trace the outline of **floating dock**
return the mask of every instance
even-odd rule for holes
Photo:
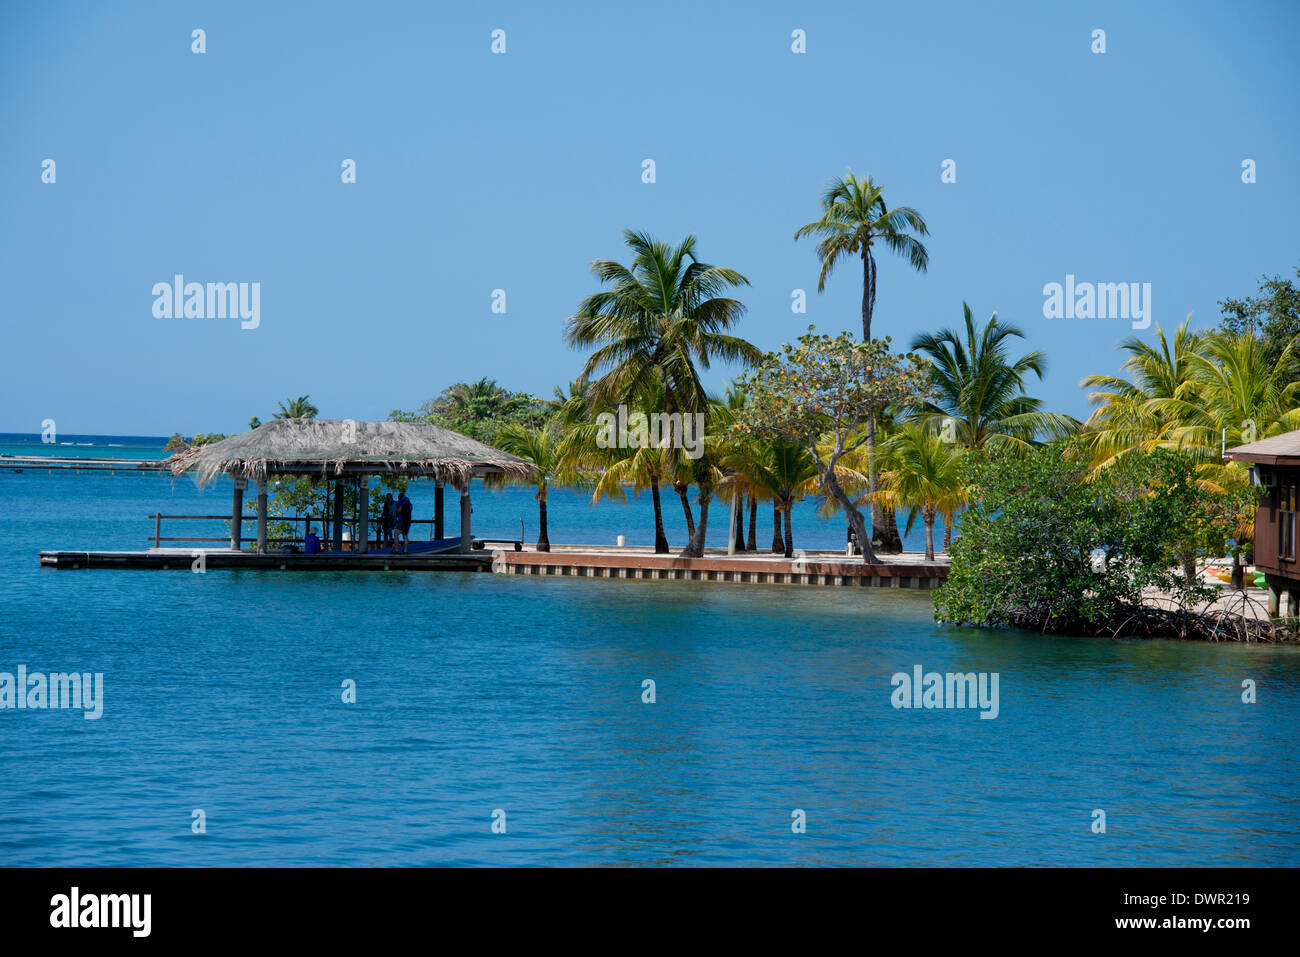
[[[882,587],[930,590],[947,578],[947,562],[922,562],[917,554],[890,555],[885,563],[868,565],[837,552],[804,552],[790,559],[768,553],[727,554],[725,549],[709,549],[703,558],[683,559],[674,554],[656,555],[648,548],[603,549],[578,546],[556,546],[551,552],[483,548],[466,553],[417,554],[331,553],[309,555],[298,553],[239,551],[220,549],[153,548],[137,551],[48,550],[40,553],[41,565],[56,569],[123,569],[198,570],[245,569],[276,571],[469,571],[516,575],[657,580],[683,580],[743,583]]]

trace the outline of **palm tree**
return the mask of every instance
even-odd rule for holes
[[[283,401],[279,403],[279,411],[272,416],[277,419],[312,419],[318,415],[318,408],[310,401],[309,396],[306,395],[289,399],[287,403]]]
[[[665,415],[705,413],[707,424],[711,406],[698,372],[717,359],[730,362],[756,362],[763,354],[751,343],[728,332],[744,314],[744,304],[723,294],[749,282],[739,271],[705,264],[696,257],[696,237],[690,236],[674,247],[642,233],[626,230],[623,238],[634,256],[630,267],[607,259],[592,262],[592,270],[607,288],[584,299],[566,323],[566,341],[574,348],[595,347],[582,370],[583,378],[593,378],[591,396],[600,405],[632,404],[652,389],[662,387]],[[682,463],[676,437],[667,441],[667,463],[683,505],[692,538],[682,556],[701,555],[707,523],[707,505],[717,481],[716,461],[706,453],[702,460]],[[700,523],[693,523],[685,490],[692,479],[699,484]]]
[[[825,281],[838,263],[851,256],[861,257],[863,272],[862,317],[864,342],[871,342],[871,326],[876,296],[877,270],[874,247],[878,245],[905,257],[916,271],[925,272],[928,268],[928,250],[917,237],[928,235],[928,229],[920,212],[909,207],[888,208],[883,197],[883,189],[869,175],[859,180],[851,170],[845,176],[833,180],[822,196],[822,217],[796,230],[795,241],[808,236],[818,238],[817,253],[821,266],[817,291],[824,291]],[[895,518],[873,501],[872,510],[873,536],[880,537],[883,550],[902,551]],[[867,444],[870,488],[873,493],[878,487],[877,469],[874,461],[876,423],[874,419],[867,422]]]
[[[695,257],[696,238],[691,236],[675,247],[629,229],[623,235],[634,256],[631,267],[606,259],[592,262],[592,270],[602,282],[613,286],[586,298],[566,323],[566,341],[574,348],[595,347],[581,374],[588,378],[604,372],[592,385],[594,397],[609,406],[628,401],[643,393],[657,377],[663,384],[666,414],[707,411],[708,400],[698,369],[708,369],[715,358],[730,362],[755,362],[762,353],[748,341],[726,333],[744,316],[744,304],[721,294],[749,281],[735,270],[703,264]]]
[[[1192,388],[1182,396],[1156,400],[1150,404],[1154,413],[1168,416],[1177,421],[1169,436],[1177,448],[1192,450],[1206,467],[1207,475],[1223,467],[1221,453],[1225,443],[1230,446],[1266,438],[1296,429],[1300,422],[1300,409],[1296,408],[1300,392],[1300,382],[1286,381],[1296,344],[1289,343],[1277,360],[1268,358],[1264,341],[1249,333],[1239,334],[1220,332],[1203,337],[1200,349],[1193,355],[1190,373]]]
[[[995,312],[981,330],[976,329],[971,308],[963,302],[964,330],[946,329],[938,333],[918,335],[912,342],[911,350],[929,356],[932,399],[923,406],[917,418],[933,430],[943,431],[948,420],[953,424],[949,438],[967,448],[1029,448],[1041,436],[1062,437],[1078,429],[1079,423],[1068,415],[1041,411],[1041,401],[1025,395],[1026,377],[1031,373],[1041,379],[1046,369],[1046,355],[1038,350],[1012,360],[1006,351],[1010,339],[1025,337],[1018,327],[1001,322]]]
[[[631,484],[634,496],[646,489],[650,490],[653,504],[655,549],[655,554],[666,554],[670,551],[665,531],[662,512],[660,486],[665,477],[667,464],[665,450],[654,445],[643,446],[637,445],[630,448],[617,450],[620,454],[616,460],[602,471],[596,483],[592,501],[597,502],[602,496],[622,499],[625,495],[623,486]]]
[[[759,446],[754,464],[754,482],[771,497],[774,507],[774,530],[773,552],[782,551],[786,558],[793,555],[793,538],[791,517],[793,504],[814,490],[818,484],[818,467],[811,453],[801,446],[775,442]],[[784,541],[780,538],[783,514],[785,518]]]
[[[1194,358],[1202,347],[1201,337],[1189,330],[1190,313],[1170,342],[1160,325],[1156,327],[1157,346],[1133,336],[1121,342],[1119,348],[1129,354],[1122,367],[1130,376],[1089,375],[1082,380],[1081,387],[1095,389],[1087,398],[1096,408],[1084,424],[1084,433],[1093,469],[1103,468],[1134,452],[1146,452],[1159,445],[1170,445],[1172,431],[1179,422],[1169,410],[1161,411],[1161,402],[1189,398],[1195,388],[1193,377]]]
[[[943,441],[942,436],[927,430],[920,423],[908,423],[882,443],[882,457],[886,466],[881,488],[876,494],[892,507],[910,509],[909,528],[917,511],[921,515],[925,530],[925,561],[934,561],[934,523],[937,515],[945,515],[945,525],[950,524],[950,518],[964,502],[964,489],[959,466],[963,452],[960,448]]]
[[[539,536],[535,548],[540,552],[550,552],[547,518],[547,499],[550,483],[561,481],[561,438],[557,429],[550,425],[535,429],[529,429],[517,423],[510,423],[503,427],[498,437],[498,443],[501,450],[525,460],[534,466],[533,481],[537,490],[536,494],[539,510]]]

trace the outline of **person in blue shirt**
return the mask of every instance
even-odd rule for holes
[[[409,532],[413,515],[413,505],[403,490],[397,501],[397,516],[396,529],[397,537],[400,542],[400,552],[406,552],[409,545]]]
[[[315,554],[321,552],[321,544],[319,539],[314,530],[309,526],[306,532],[304,540],[304,552],[307,554]]]

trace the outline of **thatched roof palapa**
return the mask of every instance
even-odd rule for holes
[[[528,462],[453,431],[429,424],[310,419],[275,419],[249,431],[174,455],[163,463],[176,476],[194,472],[203,486],[223,473],[263,482],[272,474],[392,474],[428,477],[463,489],[474,474],[500,474],[521,478],[531,477],[535,468]]]

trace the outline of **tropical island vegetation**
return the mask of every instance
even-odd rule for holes
[[[1155,328],[1154,342],[1133,337],[1118,344],[1126,357],[1119,375],[1098,374],[1082,380],[1094,410],[1085,422],[1047,409],[1029,390],[1046,371],[1046,355],[1017,348],[1025,333],[994,314],[982,323],[964,302],[959,325],[915,337],[903,353],[873,327],[882,249],[921,273],[928,268],[927,225],[918,210],[886,206],[882,186],[850,173],[832,182],[821,198],[819,217],[796,230],[794,239],[815,238],[819,292],[845,260],[862,262],[862,335],[808,332],[769,353],[737,334],[746,309],[738,294],[750,281],[737,270],[704,262],[694,235],[674,245],[638,231],[624,232],[629,261],[595,260],[591,269],[598,288],[580,302],[562,331],[568,345],[587,354],[575,378],[546,398],[509,390],[490,378],[452,384],[414,411],[392,410],[390,420],[439,424],[532,462],[539,513],[538,550],[548,550],[546,497],[552,487],[582,488],[596,501],[649,493],[653,503],[655,553],[669,553],[664,496],[676,497],[688,531],[680,555],[702,556],[712,503],[721,493],[736,511],[736,550],[757,551],[760,503],[772,508],[771,552],[791,556],[795,545],[792,506],[810,497],[824,513],[842,512],[867,563],[902,549],[898,524],[925,527],[925,559],[935,560],[937,522],[953,564],[948,581],[935,595],[936,617],[953,622],[1089,634],[1200,634],[1222,623],[1195,610],[1214,596],[1199,576],[1197,562],[1231,555],[1237,588],[1250,543],[1254,499],[1244,467],[1223,460],[1222,449],[1300,428],[1300,292],[1294,280],[1264,276],[1257,296],[1221,300],[1222,323],[1209,330]],[[325,510],[325,483],[300,478],[278,484],[272,514]],[[631,427],[611,443],[596,422],[614,412],[625,426],[653,415],[675,424],[656,437]],[[701,376],[717,361],[742,369],[723,395],[709,393]],[[685,454],[681,424],[686,416],[699,416],[705,428],[699,454]],[[275,418],[311,418],[318,409],[304,395],[281,403]],[[1171,597],[1179,614],[1152,611],[1142,595],[1153,588]],[[386,491],[405,487],[395,479],[370,490],[373,515]],[[222,437],[197,435],[189,445]]]

